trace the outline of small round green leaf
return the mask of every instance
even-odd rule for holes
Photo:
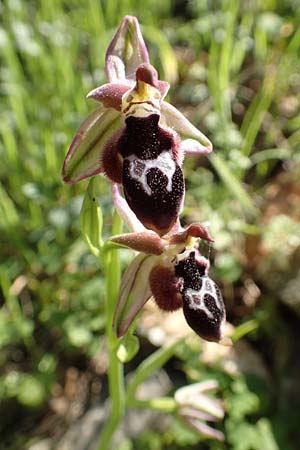
[[[137,336],[132,335],[128,334],[130,335],[125,335],[121,340],[117,350],[117,356],[120,361],[120,362],[124,363],[128,362],[133,359],[133,358],[137,353],[139,349],[139,341],[137,337]]]
[[[37,407],[41,406],[44,402],[46,397],[46,391],[44,386],[39,379],[33,376],[25,374],[20,383],[18,391],[17,396],[18,401],[25,406],[30,407]]]

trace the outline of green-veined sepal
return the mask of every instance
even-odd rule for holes
[[[122,279],[119,296],[115,313],[113,324],[114,329],[118,337],[123,336],[127,331],[136,316],[146,302],[151,296],[151,292],[148,280],[150,272],[157,261],[156,257],[152,255],[148,255],[141,253],[135,257],[127,269]]]
[[[121,126],[121,117],[119,112],[113,109],[108,109],[101,107],[91,113],[79,128],[65,159],[62,172],[63,181],[70,184],[75,183],[81,180],[97,174],[103,172],[102,163],[102,158],[105,145],[111,137]]]

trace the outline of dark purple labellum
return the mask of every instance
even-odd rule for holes
[[[222,337],[222,329],[226,316],[223,300],[220,290],[213,280],[206,275],[206,267],[199,261],[195,258],[195,251],[191,251],[187,258],[180,260],[175,267],[175,274],[183,279],[183,287],[182,291],[183,301],[183,311],[188,324],[200,337],[209,341],[214,341],[218,342]]]
[[[154,230],[160,235],[167,233],[177,220],[182,203],[185,189],[183,173],[174,156],[177,150],[174,136],[166,130],[159,126],[159,116],[154,113],[147,117],[135,117],[131,116],[126,119],[126,128],[118,143],[119,150],[124,159],[122,180],[125,197],[130,207],[146,228]]]

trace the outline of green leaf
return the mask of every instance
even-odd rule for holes
[[[39,379],[31,375],[24,374],[23,378],[20,383],[17,395],[18,401],[24,405],[28,407],[37,407],[41,406],[44,402],[46,397],[46,393],[45,388],[42,383]]]
[[[153,353],[142,362],[136,369],[133,377],[128,385],[127,392],[127,398],[129,401],[133,399],[136,390],[138,386],[152,375],[156,371],[160,368],[173,356],[175,351],[181,340],[177,340],[177,341],[170,345],[166,347],[161,348]]]
[[[4,227],[5,228],[10,229],[10,227],[14,226],[18,223],[19,219],[18,213],[14,203],[2,185],[1,183],[0,186],[0,228]]]
[[[156,45],[158,51],[160,56],[160,59],[164,73],[164,78],[172,84],[175,84],[178,78],[178,67],[177,58],[173,48],[170,44],[168,40],[165,36],[157,27],[147,26],[143,26],[143,34],[152,44]]]
[[[231,338],[233,341],[237,341],[243,337],[244,336],[254,331],[258,328],[259,324],[259,322],[257,320],[253,319],[251,319],[239,325],[235,330]]]
[[[117,356],[120,362],[125,363],[126,363],[133,359],[134,357],[137,353],[139,349],[139,341],[137,336],[129,334],[126,334],[121,340],[117,349]]]
[[[92,253],[97,257],[99,256],[101,248],[103,244],[101,236],[102,230],[103,218],[101,209],[97,201],[96,197],[95,188],[96,179],[94,176],[90,181],[85,195],[80,215],[80,222],[81,232],[84,240]]]
[[[221,178],[226,187],[239,202],[244,211],[250,214],[255,215],[257,211],[250,196],[246,191],[239,179],[235,176],[224,159],[218,154],[212,154],[208,157]]]
[[[272,428],[270,421],[266,418],[261,418],[257,423],[257,427],[261,436],[261,447],[259,447],[265,450],[279,450],[279,448],[276,442]]]
[[[92,334],[88,329],[83,326],[76,326],[74,323],[72,327],[71,325],[67,331],[68,338],[70,342],[74,347],[78,347],[79,348],[87,346],[91,342],[92,338]]]

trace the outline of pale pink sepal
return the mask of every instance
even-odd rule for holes
[[[185,155],[191,155],[193,156],[206,154],[211,153],[213,147],[209,148],[207,147],[203,148],[203,147],[204,146],[194,139],[185,139],[180,143],[180,148],[181,152]]]
[[[127,269],[121,281],[120,292],[115,313],[113,324],[114,330],[119,338],[124,335],[140,310],[151,296],[151,292],[148,280],[150,272],[157,260],[155,256],[142,254],[136,256]]]
[[[205,421],[210,421],[212,422],[216,420],[214,416],[203,411],[187,406],[185,407],[180,408],[180,415],[185,416],[193,417],[194,418]]]
[[[191,402],[195,397],[196,394],[208,392],[218,389],[219,385],[218,381],[211,379],[199,382],[190,384],[182,387],[177,390],[175,394],[175,399],[178,403],[183,405]]]
[[[161,106],[161,110],[164,117],[168,126],[172,128],[180,135],[183,140],[188,139],[196,140],[199,146],[197,152],[198,153],[206,154],[211,152],[213,149],[212,144],[208,138],[199,130],[182,114],[172,105],[164,101]],[[193,144],[194,154],[196,148]]]
[[[198,419],[189,416],[181,415],[182,418],[186,423],[188,425],[201,435],[204,436],[214,439],[218,440],[219,442],[223,442],[225,438],[224,439],[224,434],[220,431],[210,426]]]
[[[91,99],[90,98],[100,102],[107,108],[112,108],[118,111],[121,111],[122,100],[122,96],[131,88],[130,84],[120,83],[108,83],[94,89],[88,93],[87,98]]]
[[[160,238],[158,234],[150,230],[140,232],[130,233],[114,236],[110,239],[111,241],[130,248],[136,251],[152,255],[162,255],[166,242]]]
[[[129,80],[135,83],[135,76],[137,67],[141,64],[145,63],[149,63],[149,56],[140,28],[137,18],[133,16],[125,16],[113,38],[107,50],[105,66],[106,70],[107,78],[109,82],[115,82]]]
[[[190,407],[204,412],[212,416],[217,420],[223,419],[224,415],[224,410],[221,404],[221,402],[214,398],[207,395],[205,393],[214,390],[219,386],[217,381],[213,380],[208,380],[206,381],[192,384],[181,388],[176,391],[175,395],[175,399],[177,403],[185,407]]]
[[[62,178],[65,183],[75,183],[81,180],[97,174],[103,171],[102,164],[102,153],[107,141],[120,126],[121,118],[120,113],[112,109],[107,110],[102,106],[91,113],[81,125],[71,145],[64,161],[62,172]]]
[[[115,208],[123,222],[124,222],[129,231],[138,232],[145,231],[146,229],[142,223],[138,219],[129,206],[124,197],[122,197],[120,193],[118,184],[114,183],[112,187],[112,192],[113,200]]]
[[[167,94],[169,90],[170,86],[170,84],[168,82],[160,80],[158,80],[158,90],[160,91],[161,95],[161,100],[163,100]]]
[[[202,435],[216,439],[220,441],[224,441],[224,436],[222,432],[210,426],[203,422],[205,420],[213,422],[214,421],[222,420],[225,414],[224,409],[220,401],[207,395],[205,393],[214,390],[218,387],[218,382],[215,380],[205,380],[207,381],[192,384],[181,388],[176,391],[174,398],[179,407],[178,413],[186,423],[199,433]]]
[[[224,410],[220,402],[214,398],[208,396],[204,394],[198,393],[195,397],[193,406],[197,409],[198,409],[207,413],[215,417],[215,420],[219,419],[219,420],[223,419],[224,415]]]

